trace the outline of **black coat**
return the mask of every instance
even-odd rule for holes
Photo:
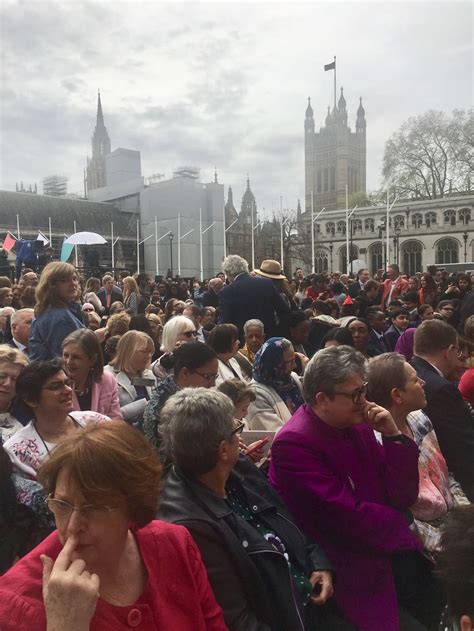
[[[461,485],[470,502],[474,502],[474,422],[469,405],[463,399],[458,389],[454,384],[443,377],[426,361],[420,357],[414,356],[410,363],[417,372],[418,376],[425,381],[425,392],[428,404],[424,410],[431,420],[438,439],[439,444],[450,471]]]
[[[219,302],[218,294],[211,289],[209,289],[201,295],[201,303],[203,307],[211,306],[217,309]]]
[[[275,314],[279,317],[291,311],[278,292],[270,279],[259,277],[254,277],[249,274],[240,274],[235,278],[234,282],[224,287],[219,293],[219,323],[232,323],[237,326],[242,337],[243,327],[247,320],[256,318],[263,322],[267,339],[275,335],[276,323]]]
[[[161,497],[158,518],[185,526],[190,531],[200,550],[216,598],[223,610],[226,623],[231,631],[300,631],[306,628],[294,603],[293,587],[286,558],[266,541],[256,529],[234,513],[225,501],[199,482],[191,480],[173,467],[168,476]],[[227,483],[233,487],[237,485],[247,504],[268,529],[280,537],[284,543],[292,561],[309,576],[313,571],[330,569],[330,565],[318,545],[309,545],[295,524],[292,517],[275,491],[271,488],[263,474],[245,458],[241,457]]]
[[[113,286],[111,293],[111,299],[110,306],[115,302],[123,302],[123,296],[121,291]],[[109,310],[106,305],[106,291],[104,287],[97,292],[98,297],[105,310],[104,315],[109,315]]]

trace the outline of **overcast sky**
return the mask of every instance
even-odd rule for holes
[[[369,190],[379,186],[384,143],[408,117],[433,109],[448,111],[472,106],[473,55],[473,19],[471,2],[385,2],[235,3],[82,2],[75,0],[56,2],[1,0],[1,144],[0,189],[15,190],[15,182],[38,183],[47,175],[58,172],[69,176],[69,192],[82,192],[82,175],[95,122],[97,89],[101,91],[104,116],[113,150],[118,146],[141,150],[143,176],[158,172],[170,177],[174,168],[185,163],[201,167],[202,181],[211,181],[215,164],[222,184],[233,186],[235,204],[239,209],[248,171],[259,209],[278,209],[281,194],[284,206],[295,207],[298,196],[304,198],[304,146],[303,127],[307,96],[311,96],[317,129],[322,124],[333,97],[333,73],[322,70],[337,54],[337,84],[343,85],[352,129],[359,100],[362,95],[367,119],[367,182]]]

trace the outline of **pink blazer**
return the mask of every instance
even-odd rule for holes
[[[117,384],[114,374],[105,370],[99,382],[94,381],[92,387],[91,410],[108,416],[112,419],[123,419],[119,402]],[[73,390],[73,408],[76,412],[80,410],[78,399]]]

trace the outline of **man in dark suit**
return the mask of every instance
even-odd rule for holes
[[[351,298],[356,298],[363,289],[365,284],[370,278],[370,274],[368,269],[362,267],[357,273],[355,282],[349,285],[348,292]]]
[[[114,284],[114,278],[109,274],[107,274],[102,278],[103,286],[97,293],[98,297],[105,309],[104,315],[109,315],[110,308],[114,302],[123,302],[123,296],[121,291]]]
[[[460,484],[470,501],[474,503],[474,420],[469,406],[463,399],[454,382],[458,381],[465,367],[465,358],[459,349],[457,334],[452,326],[440,320],[430,320],[422,322],[415,334],[414,351],[415,355],[410,363],[415,369],[419,377],[425,381],[425,390],[427,405],[424,410],[431,420],[449,470]]]
[[[230,283],[219,292],[219,323],[233,323],[238,327],[241,339],[243,338],[243,328],[246,321],[252,319],[259,319],[263,324],[268,338],[275,334],[276,323],[275,316],[281,317],[284,313],[289,313],[290,310],[270,279],[259,276],[253,276],[249,274],[247,261],[238,255],[230,255],[224,260],[223,269]]]
[[[208,284],[209,288],[202,296],[201,301],[203,307],[211,306],[217,308],[219,303],[219,299],[218,297],[219,293],[224,286],[224,281],[220,278],[215,277],[211,279]]]

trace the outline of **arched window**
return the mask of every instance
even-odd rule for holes
[[[439,241],[436,246],[435,260],[436,264],[459,263],[459,245],[457,241],[451,238],[446,238]]]
[[[346,222],[343,220],[341,220],[337,222],[337,232],[342,234],[345,235],[346,233]]]
[[[342,245],[339,251],[340,270],[344,273],[350,273],[350,267],[347,266],[346,261],[346,245]],[[352,244],[350,247],[350,260],[353,261],[358,258],[358,247]]]
[[[368,218],[367,220],[366,218],[364,224],[366,232],[367,231],[374,232],[375,228],[375,223],[373,218]]]
[[[319,248],[315,250],[315,272],[320,273],[327,272],[329,268],[328,257],[328,251],[323,248]]]
[[[352,227],[353,233],[360,232],[361,234],[362,230],[362,220],[360,219],[356,219],[352,221]]]
[[[329,234],[333,236],[335,235],[335,226],[334,222],[327,222],[326,225],[326,234]]]
[[[456,212],[453,210],[448,210],[444,211],[444,223],[446,224],[450,224],[451,226],[455,226],[456,224]]]
[[[398,215],[394,217],[394,223],[395,229],[403,229],[405,224],[405,219],[402,215]]]
[[[402,257],[402,270],[404,274],[410,276],[422,271],[422,245],[416,241],[411,240],[403,243],[401,247]]]
[[[371,245],[369,249],[370,257],[371,274],[375,275],[379,269],[383,269],[383,246],[381,240]]]
[[[426,213],[425,218],[426,227],[429,228],[437,224],[437,216],[435,212],[430,212]]]
[[[423,218],[421,214],[419,213],[415,213],[417,214],[412,215],[412,224],[415,228],[419,228],[421,227]]]
[[[471,213],[470,209],[466,208],[459,210],[459,219],[462,223],[464,225],[468,225],[468,224],[471,219]]]

